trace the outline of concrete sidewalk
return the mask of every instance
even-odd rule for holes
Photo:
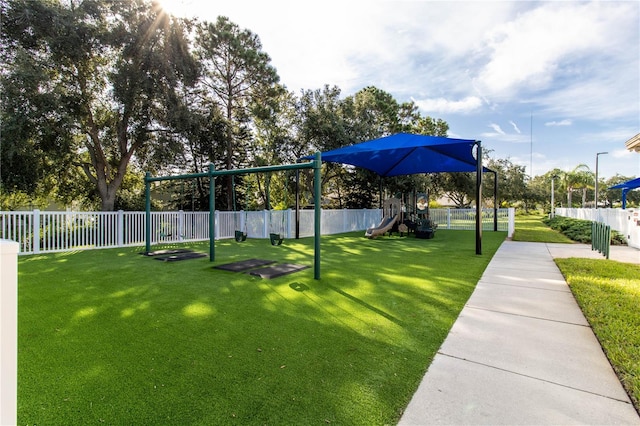
[[[609,425],[615,424],[640,425],[640,419],[590,328],[552,257],[552,251],[556,250],[559,257],[581,257],[565,248],[563,252],[553,244],[504,241],[491,261],[473,293],[434,359],[399,423],[403,425],[460,424],[514,424],[557,425],[580,424]]]
[[[606,259],[603,255],[597,251],[592,250],[590,244],[581,244],[545,243],[550,253],[553,258],[563,258],[576,257],[583,258]],[[610,245],[609,260],[613,260],[626,263],[631,263],[640,264],[640,250],[626,246],[620,246]]]

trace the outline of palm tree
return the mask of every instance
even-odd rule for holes
[[[572,206],[572,192],[578,189],[582,189],[582,207],[585,207],[586,203],[586,193],[588,188],[593,188],[594,176],[589,167],[585,164],[580,164],[571,171],[562,173],[562,180],[567,191],[567,204],[570,209]]]
[[[587,165],[582,164],[573,170],[576,172],[576,187],[582,189],[582,208],[586,208],[586,197],[588,189],[595,189],[594,183],[595,179],[594,174]],[[582,166],[581,170],[577,169]]]

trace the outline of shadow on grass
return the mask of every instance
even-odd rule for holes
[[[327,287],[332,290],[354,302],[367,309],[401,326],[403,325],[402,321],[396,318],[392,315],[382,310],[377,308],[366,302],[358,298],[353,296],[346,292],[329,284],[328,283]]]
[[[137,254],[141,248],[105,250],[22,257],[19,263],[19,423],[72,424],[98,422],[122,424],[189,423],[212,424],[316,423],[383,424],[396,422],[449,329],[473,289],[490,256],[476,257],[460,247],[473,244],[473,235],[438,233],[441,240],[431,244],[409,239],[366,240],[358,233],[323,238],[323,279],[314,281],[312,269],[267,281],[244,274],[214,270],[206,258],[165,264]],[[286,246],[271,247],[268,241],[218,242],[216,265],[257,256],[282,262],[313,263],[313,239],[285,242]],[[487,238],[487,253],[497,248],[504,234]],[[188,244],[177,246],[207,252],[207,244]]]

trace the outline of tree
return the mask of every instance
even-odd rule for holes
[[[226,129],[223,144],[224,169],[232,169],[246,161],[247,143],[251,136],[251,126],[253,107],[259,104],[267,105],[283,88],[277,84],[279,79],[275,68],[270,65],[270,57],[263,51],[259,37],[248,30],[241,29],[225,17],[219,17],[215,23],[203,23],[197,26],[195,39],[197,54],[203,66],[203,74],[200,83],[203,89],[203,96],[211,100],[223,113]],[[230,175],[226,180],[226,202],[229,207],[232,202],[232,181]]]
[[[572,195],[575,190],[582,189],[582,207],[585,207],[586,203],[586,197],[587,189],[592,187],[592,184],[594,180],[593,175],[588,166],[584,164],[580,164],[572,170],[568,172],[564,172],[562,175],[563,184],[567,191],[567,207],[572,208]]]
[[[30,90],[8,94],[10,108],[3,110],[3,116],[10,117],[10,124],[24,120],[22,133],[6,135],[12,146],[41,146],[47,161],[53,161],[68,169],[71,165],[79,167],[96,190],[103,210],[113,210],[117,194],[131,162],[138,153],[142,158],[179,149],[167,124],[168,114],[180,101],[175,90],[196,83],[198,64],[189,52],[184,22],[166,15],[157,3],[145,0],[105,1],[34,2],[15,0],[8,1],[3,9],[2,42],[16,52],[4,54],[8,61],[3,86],[4,91],[8,82],[24,82]],[[32,111],[23,117],[17,107],[23,101]]]
[[[354,113],[353,103],[342,100],[340,96],[342,91],[336,86],[331,87],[326,84],[323,89],[309,90],[304,91],[296,103],[296,114],[299,118],[296,133],[299,145],[306,154],[317,151],[325,151],[360,142],[355,134],[350,120]],[[323,177],[323,187],[328,189],[331,185],[331,193],[337,195],[338,201],[338,207],[343,208],[343,182],[350,170],[339,164],[325,163]],[[311,171],[303,171],[304,192],[311,197],[313,193]]]
[[[358,141],[365,141],[390,135],[398,132],[402,130],[400,111],[400,104],[394,99],[392,95],[384,91],[373,86],[369,86],[360,90],[352,97],[345,98],[345,104],[353,103],[348,107],[351,113],[349,117],[344,117],[349,120],[352,129],[353,135]]]
[[[498,159],[488,158],[486,162],[486,167],[497,172],[498,184],[498,206],[512,205],[517,202],[525,201],[528,197],[527,192],[527,177],[524,166],[514,164],[508,159]],[[484,183],[483,192],[488,199],[489,194],[493,194],[494,182],[494,177],[493,173],[488,173]]]
[[[437,192],[444,192],[451,199],[458,208],[468,208],[473,200],[476,198],[476,180],[475,173],[459,172],[453,173],[442,173],[434,176],[434,180],[437,184]]]

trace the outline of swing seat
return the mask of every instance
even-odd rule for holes
[[[238,242],[242,242],[246,241],[247,237],[247,233],[237,230],[235,232],[235,241]]]
[[[276,246],[277,246],[281,245],[284,240],[284,238],[281,234],[275,233],[271,233],[270,236],[271,245]]]

